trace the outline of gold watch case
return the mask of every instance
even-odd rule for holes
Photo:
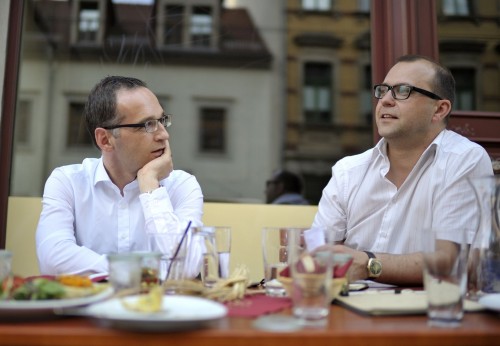
[[[379,277],[382,271],[382,265],[380,261],[376,258],[370,258],[368,262],[367,269],[368,269],[369,277],[371,278],[375,278]]]

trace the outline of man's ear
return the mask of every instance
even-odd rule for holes
[[[94,133],[96,141],[97,144],[101,151],[105,152],[106,151],[111,151],[114,147],[114,138],[111,131],[99,127],[95,129]]]
[[[448,100],[439,100],[438,99],[437,104],[433,118],[433,120],[439,122],[443,122],[446,116],[448,116],[451,111],[451,102]]]

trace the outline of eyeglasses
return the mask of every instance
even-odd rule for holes
[[[170,114],[163,114],[161,118],[159,119],[155,119],[149,120],[143,123],[131,124],[124,124],[102,127],[105,129],[111,130],[113,129],[126,127],[135,128],[139,128],[144,127],[146,131],[146,132],[151,133],[155,132],[158,128],[158,124],[160,123],[166,128],[171,126],[172,124],[172,115]]]
[[[442,100],[443,98],[431,92],[411,85],[405,84],[399,84],[392,86],[385,84],[379,84],[374,86],[374,97],[378,99],[382,99],[390,89],[393,98],[397,100],[403,100],[408,99],[410,95],[413,90],[433,99]]]

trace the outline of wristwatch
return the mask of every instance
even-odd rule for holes
[[[364,251],[368,256],[369,258],[367,268],[368,274],[368,278],[377,278],[381,275],[382,271],[382,264],[380,260],[376,258],[376,257],[372,252],[368,251]]]

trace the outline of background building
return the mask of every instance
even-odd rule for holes
[[[89,90],[100,78],[110,74],[128,74],[144,79],[158,95],[166,110],[174,114],[174,124],[170,132],[176,167],[195,173],[208,200],[263,202],[265,181],[275,168],[286,168],[302,174],[305,179],[307,197],[313,203],[317,202],[330,175],[332,165],[341,157],[363,151],[379,139],[371,119],[374,101],[371,95],[373,82],[380,82],[397,55],[416,52],[438,58],[454,72],[457,80],[457,105],[450,122],[450,127],[483,145],[494,159],[500,158],[500,136],[498,123],[500,106],[500,0],[168,0],[147,0],[135,5],[127,5],[118,0],[37,0],[5,1],[1,3],[2,16],[11,20],[1,36],[10,53],[6,74],[2,112],[2,164],[6,167],[0,180],[7,185],[7,195],[41,195],[44,182],[54,167],[81,161],[83,157],[100,155],[91,145],[81,120],[81,110]],[[12,47],[21,42],[20,57],[6,44],[10,36]],[[20,18],[24,18],[21,40],[17,36]],[[19,62],[19,75],[11,68]],[[9,8],[18,12],[7,16]],[[15,119],[14,134],[10,129]]]
[[[158,96],[165,110],[174,115],[173,126],[169,129],[175,167],[191,172],[197,176],[207,200],[260,201],[263,197],[264,182],[280,158],[280,136],[276,137],[281,100],[273,71],[273,57],[266,43],[262,38],[247,10],[240,8],[223,8],[218,0],[193,0],[185,1],[159,0],[144,4],[123,4],[117,1],[101,0],[75,0],[71,1],[26,1],[21,66],[20,73],[11,187],[11,195],[41,195],[46,177],[56,166],[81,162],[85,156],[97,157],[101,154],[93,147],[82,118],[83,105],[92,86],[104,76],[113,74],[134,76],[144,80]]]

